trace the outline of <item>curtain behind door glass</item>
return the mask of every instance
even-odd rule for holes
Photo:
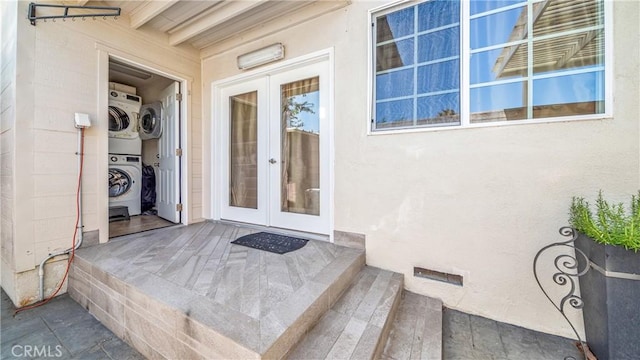
[[[230,137],[229,202],[229,206],[257,209],[257,131],[257,91],[230,97]]]
[[[281,159],[282,163],[281,172],[281,211],[314,215],[320,215],[320,203],[319,128],[319,108],[319,76],[286,84],[281,86]]]

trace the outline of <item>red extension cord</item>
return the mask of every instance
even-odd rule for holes
[[[20,312],[38,307],[47,303],[53,299],[59,292],[68,276],[70,267],[75,255],[76,241],[80,216],[80,195],[84,157],[84,128],[81,128],[80,151],[80,166],[76,194],[76,219],[71,251],[63,278],[58,285],[55,291],[47,298],[41,301],[15,310],[14,316]]]

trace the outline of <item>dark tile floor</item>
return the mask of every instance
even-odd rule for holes
[[[15,308],[3,289],[1,296],[0,345],[0,359],[26,359],[49,358],[67,359],[134,360],[145,358],[117,337],[90,314],[66,294],[58,297],[43,306],[22,312],[13,317]]]
[[[502,359],[525,360],[555,360],[571,359],[582,360],[583,356],[574,345],[574,341],[566,338],[551,335],[507,324],[445,308],[443,312],[443,360],[481,360]]]
[[[144,359],[140,354],[118,338],[66,294],[59,297],[42,307],[26,311],[13,316],[15,308],[6,294],[2,290],[0,334],[1,346],[0,359],[58,358],[63,359],[96,359],[107,360]],[[443,360],[478,360],[501,359],[525,360],[564,359],[569,356],[579,360],[583,358],[570,339],[545,334],[448,309],[443,311]]]

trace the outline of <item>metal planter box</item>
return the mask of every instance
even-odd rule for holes
[[[584,302],[583,313],[585,325],[586,340],[591,350],[599,360],[605,360],[640,359],[640,252],[636,252],[619,247],[600,244],[583,234],[579,234],[575,242],[576,248],[582,251],[590,260],[591,269],[585,274],[579,278],[581,297]],[[588,265],[581,256],[577,256],[580,270]]]

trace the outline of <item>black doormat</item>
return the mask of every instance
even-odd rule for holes
[[[308,240],[282,235],[264,232],[260,232],[243,236],[230,243],[281,254],[297,250],[305,246]]]

